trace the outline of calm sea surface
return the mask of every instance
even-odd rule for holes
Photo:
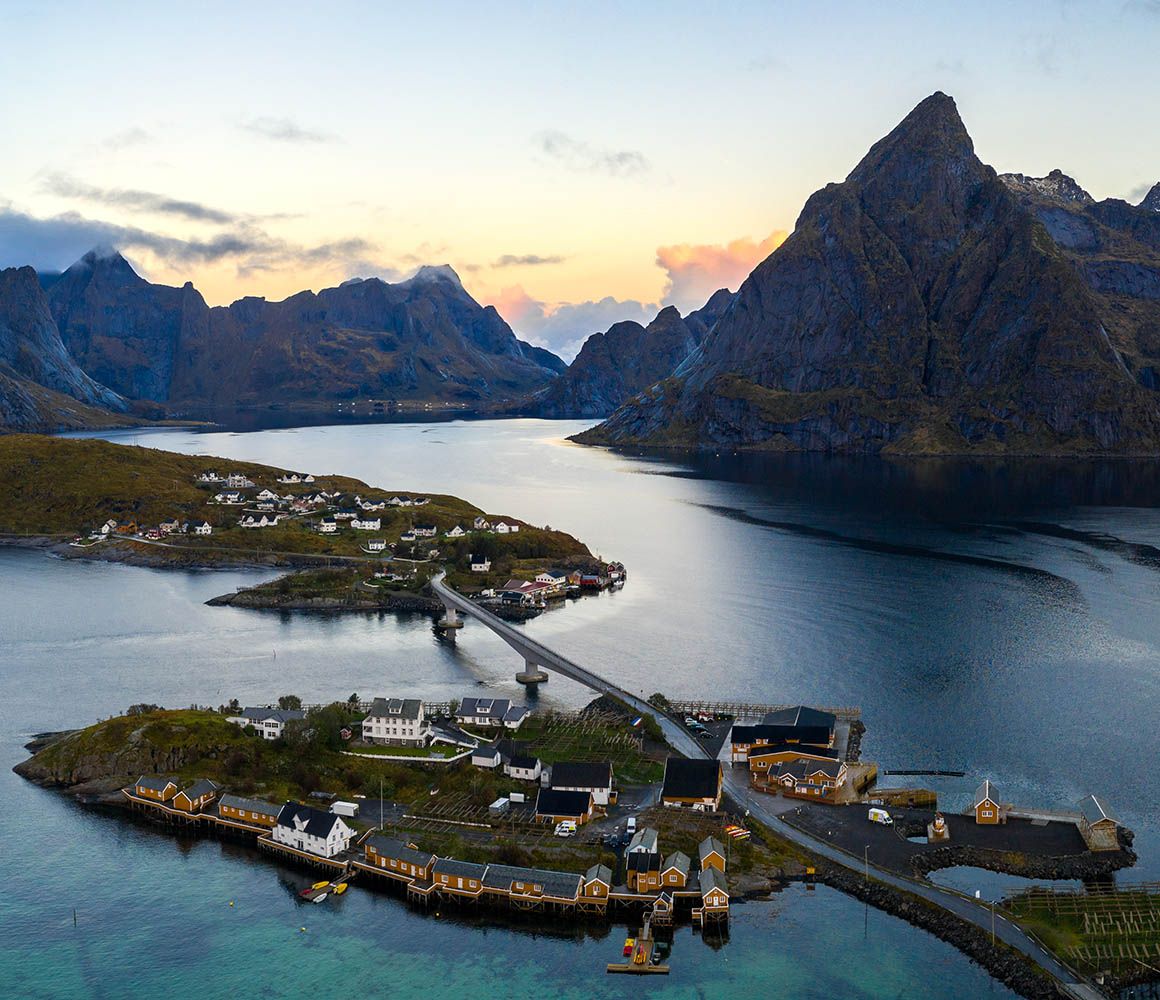
[[[1136,834],[1141,863],[1127,878],[1160,878],[1160,736],[1160,470],[1156,465],[906,463],[810,457],[616,455],[563,442],[581,423],[519,421],[298,428],[239,433],[167,430],[106,435],[118,441],[355,476],[387,489],[455,493],[489,510],[568,530],[630,570],[625,590],[571,603],[526,625],[538,638],[643,694],[861,706],[869,728],[863,753],[884,767],[962,769],[967,779],[930,779],[948,809],[963,805],[983,776],[1018,804],[1066,807],[1090,790],[1103,793]],[[10,775],[28,733],[84,724],[143,700],[174,706],[269,699],[292,690],[308,700],[405,693],[443,700],[486,687],[517,695],[515,659],[503,643],[470,622],[454,647],[436,641],[427,618],[386,615],[289,615],[204,607],[205,599],[267,577],[249,572],[178,573],[55,560],[36,553],[0,549],[0,842],[10,863],[0,918],[0,994],[24,997],[231,996],[243,971],[248,991],[278,998],[341,988],[375,996],[421,996],[483,989],[491,996],[636,996],[642,984],[603,976],[621,929],[603,938],[418,915],[394,899],[356,890],[331,906],[301,907],[292,894],[305,877],[216,842],[188,843],[82,809]],[[644,988],[662,996],[925,997],[1009,995],[949,946],[831,891],[794,889],[769,902],[738,906],[727,946],[715,950],[687,930],[677,932],[672,977]],[[539,695],[544,703],[580,706],[589,692],[556,676]],[[961,871],[939,877],[963,888],[989,887],[984,877]]]

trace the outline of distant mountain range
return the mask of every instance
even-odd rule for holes
[[[720,289],[704,306],[682,318],[675,306],[664,307],[647,327],[632,321],[616,323],[605,332],[589,336],[565,373],[516,407],[519,412],[545,417],[564,418],[606,417],[633,396],[671,374],[696,348],[732,300],[733,294],[727,289]]]
[[[909,453],[1134,454],[1160,452],[1160,218],[1157,187],[1137,206],[1114,200],[1096,202],[1066,175],[1000,177],[979,160],[951,97],[936,92],[871,149],[843,183],[828,185],[808,199],[791,237],[754,270],[711,331],[672,376],[647,389],[578,440],[584,443]]]
[[[248,296],[226,307],[209,307],[190,282],[179,288],[151,283],[140,277],[119,253],[92,251],[62,274],[44,277],[50,308],[64,343],[89,375],[125,396],[179,407],[244,405],[363,398],[477,403],[522,396],[553,379],[567,367],[549,352],[520,341],[492,306],[482,307],[467,293],[451,267],[424,267],[411,279],[393,285],[376,278],[352,280],[317,293],[304,291],[278,303]]]
[[[584,443],[928,454],[1160,454],[1160,183],[1137,206],[1113,199],[1098,202],[1066,173],[998,175],[979,160],[951,97],[936,92],[875,145],[842,183],[828,185],[808,199],[791,237],[753,271],[735,295],[725,288],[688,316],[666,307],[647,326],[624,321],[588,338],[572,365],[519,339],[494,308],[477,304],[449,267],[425,267],[405,282],[360,279],[275,302],[248,296],[226,307],[209,307],[191,283],[174,288],[145,281],[115,250],[93,250],[63,273],[37,275],[28,267],[0,272],[0,429],[40,429],[108,423],[127,411],[143,415],[362,399],[453,403],[496,414],[608,419],[576,439]]]

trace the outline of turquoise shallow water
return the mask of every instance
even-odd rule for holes
[[[934,784],[952,807],[988,775],[1016,801],[1064,806],[1087,790],[1115,788],[1115,805],[1137,833],[1142,863],[1132,877],[1159,877],[1156,771],[1121,767],[1126,746],[1149,760],[1160,747],[1152,721],[1160,715],[1160,563],[1147,550],[1160,544],[1160,491],[1153,467],[990,468],[703,456],[686,462],[573,448],[559,439],[572,428],[533,420],[202,434],[168,431],[116,435],[120,440],[354,475],[390,489],[454,492],[497,512],[565,528],[630,567],[629,587],[543,616],[527,626],[540,639],[643,692],[862,705],[869,729],[864,752],[887,767],[959,767],[969,776]],[[441,701],[486,688],[517,696],[513,657],[500,640],[469,624],[454,647],[437,641],[425,617],[283,615],[204,607],[206,599],[263,578],[254,572],[171,573],[104,564],[80,565],[0,548],[0,842],[8,865],[0,913],[0,997],[293,996],[356,992],[370,996],[621,996],[968,997],[1009,994],[948,945],[831,891],[794,888],[772,900],[737,907],[728,944],[716,951],[687,929],[678,931],[671,978],[644,982],[603,976],[624,934],[615,927],[603,938],[421,915],[394,898],[353,890],[333,905],[302,906],[292,894],[310,879],[217,841],[186,842],[88,811],[11,775],[28,734],[84,724],[143,700],[172,706],[265,700],[291,690],[310,700],[365,694],[413,694]],[[583,705],[589,692],[555,677],[540,695],[548,705]]]

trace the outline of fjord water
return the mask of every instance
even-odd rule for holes
[[[620,455],[566,444],[578,422],[506,421],[298,428],[243,433],[160,430],[106,434],[117,441],[355,476],[391,490],[456,493],[490,511],[568,530],[630,570],[625,590],[571,603],[526,625],[538,638],[643,694],[861,706],[869,729],[863,751],[885,767],[964,770],[965,779],[929,779],[949,808],[964,805],[978,779],[991,777],[1008,801],[1065,808],[1087,791],[1104,792],[1136,835],[1142,862],[1126,878],[1160,878],[1156,723],[1160,715],[1160,472],[1154,464],[920,463],[794,456]],[[28,733],[83,724],[140,700],[177,705],[266,700],[291,690],[309,699],[406,692],[441,699],[469,694],[476,684],[517,695],[516,662],[503,642],[469,622],[454,646],[439,641],[423,616],[284,614],[204,607],[205,599],[270,575],[245,571],[179,573],[49,559],[37,553],[0,549],[0,717],[4,763],[0,828],[11,867],[0,932],[20,945],[0,950],[0,978],[20,996],[231,995],[223,968],[266,969],[265,994],[292,997],[331,982],[403,996],[430,995],[432,960],[441,954],[439,991],[481,984],[500,996],[624,995],[635,991],[599,971],[617,945],[615,929],[604,940],[421,916],[395,900],[356,891],[330,906],[300,908],[290,894],[305,877],[215,842],[190,843],[81,809],[8,773]],[[928,996],[933,975],[943,996],[1009,995],[949,946],[833,892],[796,890],[737,909],[728,946],[714,951],[686,930],[678,935],[672,977],[649,992],[716,997],[762,986],[776,996]],[[539,695],[546,704],[582,705],[588,692],[555,676]]]

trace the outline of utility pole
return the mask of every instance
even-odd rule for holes
[[[866,884],[868,885],[868,851],[869,845],[865,845],[864,852],[864,879]]]
[[[993,900],[991,902],[991,923],[992,945],[994,948],[996,943],[995,926],[995,904]]]

